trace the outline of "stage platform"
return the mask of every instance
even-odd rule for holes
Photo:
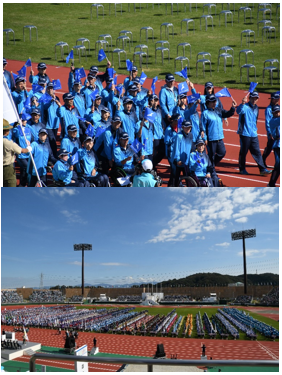
[[[19,343],[22,347],[21,349],[2,349],[1,352],[1,358],[5,359],[6,360],[12,360],[19,357],[23,356],[24,354],[29,355],[33,354],[31,353],[33,352],[29,352],[30,350],[34,352],[40,350],[41,348],[41,343],[26,342],[23,346],[22,341],[18,341]]]

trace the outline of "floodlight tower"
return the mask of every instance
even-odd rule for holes
[[[84,250],[92,250],[92,244],[75,244],[74,247],[74,251],[82,251],[82,297],[84,297]]]
[[[233,241],[242,239],[243,241],[243,251],[244,269],[244,294],[247,294],[247,279],[246,260],[245,239],[247,238],[251,238],[256,237],[256,229],[253,229],[249,230],[245,230],[231,233],[231,237]]]

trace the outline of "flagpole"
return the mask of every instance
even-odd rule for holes
[[[13,107],[15,113],[17,118],[17,122],[18,122],[20,126],[25,139],[26,145],[28,145],[26,136],[23,128],[22,123],[19,117],[18,111],[17,110],[13,99],[11,93],[9,89],[4,75],[3,74],[3,79],[4,85],[8,94]],[[36,166],[31,151],[29,151],[30,157],[32,161],[36,174],[40,187],[42,187],[42,185]]]

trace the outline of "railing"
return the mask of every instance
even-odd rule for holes
[[[147,372],[153,372],[153,365],[161,365],[168,366],[166,365],[185,366],[204,366],[208,367],[213,366],[246,366],[250,367],[254,366],[273,367],[279,367],[279,361],[269,360],[264,361],[262,360],[190,360],[168,359],[151,359],[121,358],[100,357],[96,356],[94,357],[80,356],[71,356],[67,355],[55,354],[36,353],[30,358],[29,365],[29,372],[35,372],[35,363],[37,359],[46,359],[44,360],[57,359],[71,361],[85,362],[106,363],[111,363],[130,364],[139,365],[137,364],[147,365]]]

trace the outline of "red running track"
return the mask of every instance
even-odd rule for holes
[[[224,125],[224,130],[226,151],[226,156],[216,168],[219,177],[222,179],[224,186],[233,187],[266,187],[269,181],[270,176],[260,176],[258,167],[249,152],[246,159],[246,168],[250,175],[248,176],[243,176],[239,174],[238,164],[239,148],[239,137],[236,133],[238,125],[238,116],[236,113],[232,118],[228,119],[228,126]],[[270,94],[260,93],[260,97],[258,105],[260,109],[258,121],[258,135],[261,152],[263,152],[267,142],[265,127],[264,114],[265,108],[269,105],[269,101]],[[57,95],[62,98],[63,93],[68,92],[68,77],[70,69],[66,67],[47,65],[47,73],[50,79],[60,79],[62,86],[62,90],[56,91]],[[169,166],[168,162],[165,158],[157,169],[159,175],[165,180],[164,187],[169,179]],[[15,72],[20,69],[26,61],[7,60],[8,63],[7,70]],[[239,105],[242,99],[246,94],[244,90],[230,89],[229,92]],[[231,105],[231,98],[221,98],[224,108],[229,109]],[[274,156],[272,152],[267,161],[268,167],[274,167]],[[159,80],[156,85],[156,92],[158,93],[161,87],[165,84],[165,80]],[[197,92],[204,93],[204,86],[195,84],[195,88]],[[152,79],[147,79],[143,86],[150,89]],[[118,83],[122,83],[126,75],[118,75]],[[31,90],[31,84],[27,81],[27,89]],[[36,68],[37,64],[33,63],[33,69],[36,74]],[[215,92],[219,91],[221,88],[215,86]],[[280,177],[276,185],[280,187]],[[29,74],[29,69],[27,69],[27,77]]]

